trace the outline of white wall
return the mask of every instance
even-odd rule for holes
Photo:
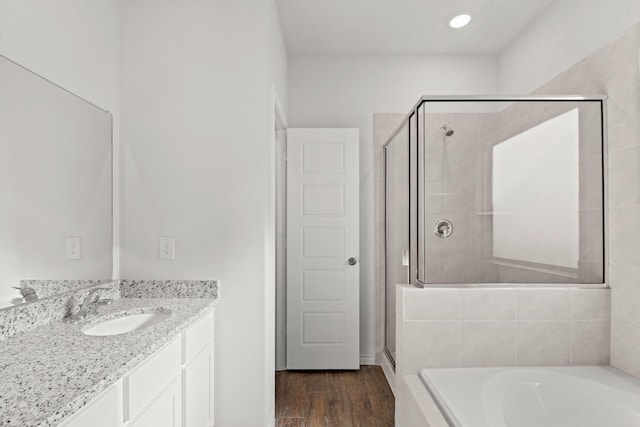
[[[525,94],[530,92],[612,40],[640,21],[640,0],[561,0],[552,2],[548,8],[499,55],[499,93],[512,94]]]
[[[424,94],[488,94],[497,92],[497,66],[495,58],[487,56],[460,56],[438,55],[436,56],[295,56],[289,58],[288,81],[289,127],[355,127],[360,129],[360,169],[361,191],[360,213],[361,303],[361,327],[360,350],[363,361],[373,361],[375,354],[381,350],[382,342],[376,343],[376,323],[382,314],[376,304],[374,282],[374,239],[373,114],[377,112],[407,112]]]
[[[274,410],[273,285],[274,255],[273,220],[269,196],[272,171],[270,164],[274,151],[270,145],[273,126],[271,108],[273,83],[281,101],[286,99],[286,55],[274,1],[245,0],[241,2],[156,0],[128,0],[123,7],[122,107],[123,173],[122,276],[133,279],[221,279],[221,301],[216,310],[216,349],[215,353],[216,391],[215,424],[221,427],[266,426],[272,418]],[[158,254],[159,236],[175,236],[175,260],[160,260]]]
[[[114,172],[113,183],[115,191],[114,198],[114,277],[119,270],[117,253],[119,244],[118,197],[119,177],[118,172],[120,81],[120,28],[121,0],[97,0],[88,2],[83,0],[59,0],[55,1],[41,0],[0,0],[0,53],[68,90],[111,112],[113,116]]]

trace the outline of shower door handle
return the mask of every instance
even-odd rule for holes
[[[351,266],[353,266],[357,264],[357,259],[353,257],[352,257],[348,259],[348,264]]]

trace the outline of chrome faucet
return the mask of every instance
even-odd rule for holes
[[[85,319],[88,315],[96,311],[96,304],[110,304],[112,300],[108,299],[100,299],[99,292],[105,290],[110,290],[113,288],[103,287],[95,288],[90,290],[84,299],[78,311],[75,315],[70,316],[69,320],[74,323],[78,322]]]
[[[13,287],[14,289],[19,290],[22,298],[17,300],[22,303],[26,303],[35,301],[39,300],[36,291],[32,287]]]

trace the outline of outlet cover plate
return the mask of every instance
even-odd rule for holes
[[[160,254],[160,259],[175,259],[175,237],[169,236],[160,237],[160,248],[159,246]]]

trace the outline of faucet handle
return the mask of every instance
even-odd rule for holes
[[[35,289],[31,287],[16,287],[14,286],[13,288],[19,291],[24,300],[24,302],[29,302],[36,301],[38,298],[37,294]]]
[[[106,291],[114,289],[110,287],[97,287],[99,288],[94,288],[90,289],[86,296],[88,296],[92,294],[98,294],[99,291]]]
[[[101,299],[100,294],[99,296],[100,291],[107,291],[112,289],[113,288],[105,287],[101,287],[97,288],[94,288],[89,291],[85,298],[84,302],[90,304],[95,303],[100,301]]]
[[[90,305],[95,303],[99,301],[100,299],[99,291],[112,290],[112,288],[108,287],[99,287],[97,288],[91,288],[84,298],[84,299],[81,305],[80,311],[82,312],[86,310]]]

